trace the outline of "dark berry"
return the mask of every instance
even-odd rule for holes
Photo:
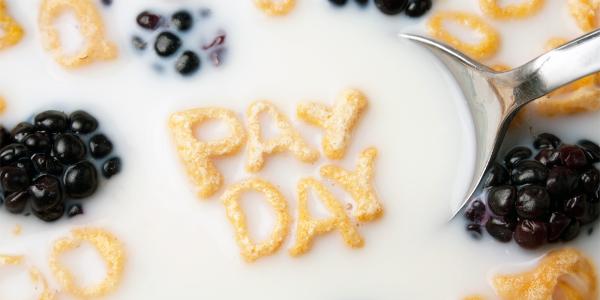
[[[192,51],[185,51],[178,57],[175,63],[175,67],[176,71],[182,75],[190,75],[196,72],[200,67],[201,63],[200,59],[197,54]]]
[[[546,188],[548,192],[552,197],[560,199],[566,197],[570,195],[579,189],[579,183],[580,181],[576,172],[568,168],[560,166],[556,166],[551,169],[548,175],[546,182]]]
[[[88,161],[82,161],[68,168],[64,176],[64,186],[67,196],[77,199],[89,197],[95,192],[98,186],[98,179],[96,167]]]
[[[146,49],[147,47],[147,43],[145,40],[138,36],[133,36],[131,40],[132,44],[134,48],[141,51]]]
[[[583,225],[586,225],[594,222],[597,221],[600,216],[600,203],[596,202],[588,202],[586,206],[587,206],[586,212],[584,216],[580,220]]]
[[[16,167],[9,166],[0,168],[0,182],[2,187],[5,192],[13,192],[18,191],[24,189],[29,186],[31,180],[28,173],[24,170]]]
[[[24,191],[15,192],[8,195],[5,200],[5,206],[9,212],[16,214],[22,213],[24,210],[31,196],[27,190],[22,190]]]
[[[505,155],[504,160],[505,164],[507,168],[512,169],[515,165],[521,161],[529,158],[532,156],[532,152],[529,148],[523,147],[516,147],[512,149]]]
[[[588,161],[592,163],[595,163],[600,161],[600,146],[597,144],[591,141],[587,140],[580,140],[577,144],[583,149],[586,154]]]
[[[584,191],[587,193],[592,194],[597,190],[600,183],[600,172],[594,167],[593,167],[583,172],[580,176],[580,181]]]
[[[406,8],[408,4],[408,0],[374,0],[374,2],[377,8],[383,13],[387,15],[395,15],[400,13]]]
[[[136,20],[138,25],[143,28],[146,29],[151,30],[155,30],[160,24],[161,17],[159,15],[146,11],[144,11],[137,16]]]
[[[11,135],[14,142],[21,143],[26,136],[34,132],[35,130],[33,125],[27,122],[21,122],[15,126],[11,132]]]
[[[347,2],[347,0],[329,0],[330,3],[336,6],[342,6],[346,4]]]
[[[54,207],[63,202],[63,192],[61,184],[59,180],[55,177],[48,175],[43,175],[38,177],[29,188],[29,192],[32,197],[32,208],[40,212],[45,211]]]
[[[59,161],[66,164],[70,164],[75,163],[81,161],[85,157],[86,153],[86,148],[82,140],[76,135],[67,133],[58,135],[55,139],[53,147],[53,153]]]
[[[535,156],[535,160],[539,162],[548,168],[562,164],[561,163],[560,157],[560,153],[558,150],[554,149],[543,149]]]
[[[578,195],[565,200],[563,210],[565,214],[573,218],[580,220],[585,216],[587,209],[587,201],[585,195]]]
[[[14,166],[25,171],[31,179],[32,178],[36,175],[37,175],[37,172],[33,163],[30,158],[25,157],[20,159],[15,163],[12,165]]]
[[[426,12],[430,10],[432,6],[432,1],[430,0],[410,0],[408,1],[408,5],[406,8],[406,14],[411,17],[419,17],[423,16]]]
[[[477,224],[468,224],[466,228],[466,230],[470,233],[471,237],[477,240],[481,239],[482,237],[482,232],[481,225]]]
[[[542,133],[536,137],[533,143],[535,149],[558,149],[558,148],[561,144],[562,143],[560,139],[554,135],[549,133]]]
[[[21,144],[11,144],[0,149],[0,165],[3,166],[9,165],[15,163],[20,159],[27,156],[28,154],[27,148]]]
[[[568,227],[565,229],[560,239],[566,242],[570,241],[574,239],[579,235],[581,226],[579,221],[575,220],[572,220]]]
[[[493,213],[499,216],[506,216],[510,214],[514,211],[514,206],[516,199],[517,193],[515,188],[511,186],[506,185],[504,186],[493,187],[488,193],[488,199],[487,203]]]
[[[162,57],[167,57],[173,55],[181,46],[182,42],[178,36],[170,32],[162,32],[157,36],[154,47],[157,54]]]
[[[525,186],[518,192],[518,196],[516,204],[516,210],[518,215],[523,218],[533,220],[540,219],[549,214],[551,203],[549,195],[543,187],[531,185],[532,186]]]
[[[533,160],[523,160],[516,164],[516,166],[512,169],[511,174],[512,183],[518,185],[529,184],[534,183],[541,184],[545,183],[548,176],[548,170],[545,166],[538,162]]]
[[[45,154],[34,154],[31,159],[35,168],[39,173],[56,175],[57,176],[62,175],[64,167],[57,159],[49,155]]]
[[[189,12],[185,11],[178,11],[172,15],[171,21],[172,23],[175,27],[176,28],[181,31],[187,31],[192,28],[193,24],[193,17]]]
[[[369,0],[355,0],[356,3],[361,6],[366,6],[369,2]]]
[[[29,135],[24,138],[23,143],[31,152],[38,153],[42,153],[42,152],[46,153],[50,152],[51,148],[51,140],[47,135],[43,133],[37,132],[38,133],[33,133]]]
[[[475,200],[468,206],[465,212],[465,216],[469,221],[474,222],[481,222],[485,216],[486,212],[486,208],[484,203],[483,202],[479,200]]]
[[[33,209],[33,214],[40,219],[46,222],[51,222],[55,221],[59,219],[63,216],[65,210],[65,206],[62,202],[55,205],[55,206],[45,210],[37,210]]]
[[[484,187],[486,187],[502,185],[508,182],[509,176],[507,170],[501,165],[495,162],[494,162],[490,167],[486,174],[484,178]]]
[[[102,4],[106,6],[111,6],[113,2],[113,0],[101,0]]]
[[[105,135],[101,134],[97,134],[90,139],[89,144],[90,152],[93,157],[98,159],[103,158],[110,154],[113,149],[113,144]]]
[[[6,128],[1,125],[0,126],[0,148],[2,148],[7,145],[11,143],[11,135],[7,130]]]
[[[67,128],[68,124],[68,116],[63,112],[53,110],[49,110],[41,113],[35,116],[34,120],[34,124],[37,130],[44,132],[53,133],[60,133],[64,132]]]
[[[94,132],[98,127],[98,123],[97,119],[90,114],[84,111],[79,110],[74,112],[70,115],[70,127],[73,132],[83,134],[88,134]]]
[[[528,220],[521,220],[517,225],[515,229],[514,236],[515,241],[522,247],[528,249],[534,249],[544,245],[547,239],[547,231],[544,223],[543,222]]]
[[[67,208],[67,216],[70,218],[74,217],[78,215],[84,214],[84,212],[83,208],[81,204],[73,204]]]
[[[575,169],[579,169],[585,167],[588,163],[586,155],[582,148],[577,146],[569,145],[564,145],[559,148],[561,162],[564,166]]]
[[[513,231],[514,226],[504,218],[500,217],[491,217],[485,225],[487,232],[494,238],[499,241],[504,242],[508,242],[512,239]]]
[[[121,162],[120,158],[116,157],[115,157],[108,159],[102,166],[102,173],[104,177],[108,179],[117,174],[121,171]]]
[[[562,213],[558,212],[553,212],[550,217],[547,225],[548,237],[548,242],[553,242],[558,241],[563,233],[569,225],[572,219]]]

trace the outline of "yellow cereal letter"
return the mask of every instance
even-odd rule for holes
[[[42,3],[39,16],[39,23],[43,45],[46,50],[51,52],[57,62],[65,67],[71,68],[80,67],[91,63],[97,60],[110,60],[116,58],[118,54],[116,45],[108,41],[105,33],[103,20],[98,9],[91,0],[42,0]],[[58,17],[68,11],[72,11],[75,15],[79,23],[79,28],[85,42],[81,50],[74,55],[66,54],[61,44],[60,34],[56,29],[54,23]]]
[[[371,221],[381,216],[383,212],[383,208],[381,203],[377,196],[372,182],[374,175],[374,169],[375,159],[378,151],[374,148],[368,148],[361,153],[357,165],[356,170],[352,171],[348,171],[340,167],[332,165],[328,165],[321,168],[320,172],[322,176],[336,182],[342,186],[345,190],[349,192],[357,204],[356,210],[352,213],[359,221],[366,222]]]
[[[214,194],[221,186],[223,181],[222,176],[211,161],[212,157],[220,157],[234,154],[238,152],[245,142],[246,136],[243,125],[240,120],[236,117],[234,112],[221,108],[198,108],[175,113],[170,117],[169,126],[172,132],[178,152],[186,167],[188,174],[198,189],[198,195],[202,198],[207,198]],[[220,140],[207,142],[198,140],[195,136],[193,131],[195,126],[212,119],[212,120],[224,120],[229,126],[231,133],[228,137]]]
[[[252,262],[262,257],[270,255],[277,251],[289,233],[290,223],[290,216],[288,210],[287,202],[283,195],[271,184],[261,179],[249,179],[229,187],[225,192],[222,197],[228,219],[234,228],[237,242],[240,248],[242,257],[248,262]],[[250,190],[254,190],[264,194],[268,203],[273,207],[277,217],[275,227],[268,239],[259,243],[255,243],[250,237],[245,215],[240,205],[240,199],[243,193]]]
[[[336,229],[340,231],[344,240],[348,246],[355,248],[362,247],[364,242],[357,229],[352,223],[343,206],[325,186],[315,179],[310,178],[306,179],[302,179],[298,185],[298,195],[299,201],[298,205],[299,213],[297,228],[295,245],[290,250],[290,255],[297,256],[304,254],[309,250],[316,235],[324,234]],[[322,200],[328,210],[332,213],[332,217],[324,220],[318,220],[310,216],[308,204],[309,188],[313,188],[317,194]]]
[[[0,50],[10,47],[17,44],[21,40],[24,33],[22,27],[8,14],[8,10],[4,0],[0,0]]]
[[[295,157],[301,161],[310,163],[316,161],[319,156],[318,151],[311,149],[301,136],[293,127],[285,116],[271,103],[264,101],[258,101],[251,104],[247,112],[249,137],[248,156],[246,167],[248,171],[253,172],[260,171],[264,165],[265,161],[265,156],[286,151],[291,152]],[[259,116],[264,112],[274,119],[276,127],[281,131],[280,136],[268,141],[263,141]]]
[[[297,109],[297,114],[299,118],[314,125],[321,127],[326,131],[322,141],[324,151],[326,156],[330,159],[341,159],[345,154],[346,149],[350,142],[352,131],[361,114],[367,106],[368,101],[366,96],[359,91],[351,89],[343,92],[332,107],[317,103],[308,103],[299,105]]]

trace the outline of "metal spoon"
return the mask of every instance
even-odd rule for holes
[[[484,178],[486,172],[492,164],[502,143],[509,124],[517,112],[526,104],[578,79],[600,71],[600,30],[597,30],[549,52],[519,67],[507,72],[498,73],[468,57],[452,47],[421,36],[409,34],[400,34],[400,37],[414,41],[429,49],[438,58],[443,62],[453,76],[461,90],[468,105],[474,125],[476,146],[475,169],[466,193],[462,201],[451,210],[453,218],[465,207]]]

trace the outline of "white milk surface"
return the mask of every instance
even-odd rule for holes
[[[42,48],[37,23],[39,0],[7,0],[11,11],[28,33],[17,47],[0,52],[0,92],[10,104],[1,121],[7,128],[45,109],[88,110],[101,121],[101,130],[111,137],[124,163],[123,173],[104,183],[94,197],[85,201],[85,215],[48,224],[31,217],[15,216],[0,209],[0,254],[25,254],[29,263],[41,269],[53,289],[61,290],[47,263],[53,240],[68,235],[71,229],[88,226],[104,228],[116,234],[126,247],[127,262],[120,288],[105,299],[238,299],[343,300],[456,299],[472,293],[493,294],[487,280],[495,268],[534,260],[550,248],[525,252],[513,244],[499,244],[488,238],[474,242],[464,230],[463,220],[448,222],[449,205],[470,173],[473,152],[472,127],[458,91],[442,66],[425,50],[395,37],[401,31],[421,32],[423,25],[404,16],[386,17],[371,7],[362,10],[353,4],[336,10],[325,0],[299,0],[296,10],[288,17],[270,18],[255,8],[252,1],[172,1],[114,0],[113,7],[102,9],[110,38],[120,46],[119,59],[74,71],[62,70]],[[269,157],[265,169],[256,175],[275,184],[286,197],[295,223],[297,199],[295,187],[300,178],[318,175],[319,166],[335,163],[352,170],[359,152],[369,146],[378,148],[375,183],[386,213],[380,220],[358,227],[367,244],[361,249],[348,249],[337,232],[316,238],[312,251],[296,259],[287,254],[296,233],[292,231],[278,253],[250,264],[243,261],[219,198],[223,189],[212,199],[198,200],[179,160],[166,125],[170,113],[189,108],[215,106],[234,109],[242,119],[251,101],[268,98],[284,112],[313,147],[319,147],[322,131],[299,120],[295,115],[296,104],[308,100],[330,103],[346,88],[358,88],[369,96],[369,106],[358,126],[345,159],[336,163],[322,157],[316,164],[304,164],[285,154]],[[227,31],[228,54],[222,68],[213,68],[206,60],[200,73],[186,80],[170,72],[154,72],[151,61],[158,61],[153,53],[137,54],[130,45],[131,34],[142,32],[135,24],[135,16],[146,8],[170,13],[181,7],[196,10],[206,6],[214,12],[202,29]],[[544,41],[553,36],[574,37],[578,34],[562,0],[549,0],[543,13],[527,21],[493,23],[503,34],[502,50],[496,62],[518,65],[542,52]],[[568,143],[582,137],[600,141],[598,113],[566,119],[527,120],[522,133],[515,132],[514,139],[547,130],[561,135]],[[103,265],[89,246],[62,257],[85,285],[102,279]],[[0,299],[34,299],[35,292],[23,272],[7,269],[0,270]],[[273,222],[272,212],[260,197],[246,197],[244,203],[254,237],[266,237]],[[253,176],[244,171],[245,151],[234,157],[220,160],[217,164],[225,178],[225,186]],[[572,244],[600,262],[597,233],[589,237],[585,234]],[[434,9],[460,9],[478,12],[475,1],[459,0],[434,1]],[[208,124],[198,132],[202,138],[216,138],[222,130],[218,124]],[[333,191],[345,202],[352,202],[350,196],[336,187]],[[67,18],[61,19],[65,32],[76,32]],[[22,235],[15,236],[11,232],[16,224],[22,226]],[[58,299],[72,299],[61,292]]]

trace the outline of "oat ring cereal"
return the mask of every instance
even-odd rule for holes
[[[48,286],[47,282],[45,278],[38,269],[34,267],[30,267],[28,271],[29,271],[29,276],[32,283],[41,288],[41,292],[37,298],[39,300],[51,300],[55,299],[55,295]],[[25,258],[23,256],[9,255],[0,255],[0,266],[23,266]]]
[[[221,174],[211,160],[213,158],[236,154],[244,144],[246,140],[246,133],[242,122],[238,119],[233,111],[221,108],[197,108],[175,113],[170,117],[169,124],[180,158],[183,160],[188,174],[198,189],[198,195],[202,198],[208,198],[218,191],[222,185],[223,179]],[[194,127],[210,120],[220,120],[225,121],[228,125],[231,133],[228,137],[214,141],[202,141],[196,138],[194,134]]]
[[[254,0],[256,6],[268,15],[275,16],[280,16],[288,14],[292,11],[296,4],[296,0]]]
[[[600,1],[596,0],[568,0],[569,11],[571,15],[575,20],[577,25],[582,31],[587,32],[591,31],[597,28],[598,24],[597,17],[597,13],[600,8]]]
[[[320,182],[312,178],[301,179],[298,185],[298,205],[299,215],[296,233],[296,240],[294,245],[290,250],[290,254],[294,256],[298,256],[303,254],[310,250],[312,242],[316,235],[321,235],[330,232],[335,229],[339,230],[346,244],[353,248],[358,248],[363,246],[364,242],[357,229],[346,212],[341,202]],[[313,218],[310,214],[308,201],[310,189],[314,190],[332,216],[329,218],[321,220]]]
[[[289,232],[291,219],[288,209],[287,201],[281,193],[270,183],[261,179],[256,178],[246,180],[228,187],[221,198],[226,209],[227,218],[234,228],[235,232],[236,240],[240,249],[242,257],[248,262],[252,262],[262,257],[270,255],[276,252],[281,246]],[[259,243],[255,243],[250,236],[245,214],[242,209],[240,201],[243,193],[252,190],[262,193],[265,197],[268,204],[274,209],[276,217],[276,224],[269,238]]]
[[[427,25],[430,33],[433,37],[445,42],[470,56],[475,59],[485,59],[490,57],[497,53],[500,45],[500,37],[498,32],[481,18],[474,14],[462,12],[439,12],[431,17]],[[454,22],[471,29],[482,36],[481,40],[477,43],[469,43],[465,42],[447,30],[444,23],[449,21]]]
[[[286,116],[277,109],[273,104],[266,101],[256,101],[250,105],[247,111],[248,125],[248,156],[246,165],[246,169],[250,172],[258,172],[263,168],[265,161],[265,156],[288,151],[295,157],[302,162],[311,163],[316,161],[319,157],[319,152],[311,148],[296,129],[292,126]],[[275,125],[280,132],[278,136],[269,140],[264,140],[261,134],[261,128],[260,117],[261,113],[265,113],[269,116],[274,119]]]
[[[53,245],[49,261],[51,269],[57,281],[61,286],[63,290],[76,297],[87,299],[90,298],[103,297],[117,289],[122,277],[126,260],[125,251],[123,245],[113,234],[101,229],[87,228],[77,229],[72,231],[72,237],[68,237],[57,240]],[[104,261],[106,268],[106,275],[103,281],[99,284],[87,287],[81,287],[78,283],[76,277],[60,260],[60,256],[64,253],[80,247],[83,242],[88,242],[95,248]]]
[[[41,33],[42,43],[45,49],[51,52],[57,62],[63,66],[69,68],[74,68],[84,66],[98,60],[110,60],[116,58],[118,53],[116,45],[107,40],[102,18],[98,9],[91,0],[43,0],[42,3],[39,18],[39,25]],[[78,20],[80,32],[85,41],[83,47],[75,54],[71,55],[65,53],[61,44],[60,35],[53,22],[60,16],[67,11],[72,11]]]
[[[495,19],[520,19],[528,17],[535,14],[542,8],[545,3],[545,0],[523,0],[517,4],[510,4],[502,7],[498,4],[499,0],[480,0],[480,5],[483,12],[488,16]]]
[[[0,50],[2,50],[17,44],[21,40],[23,36],[24,32],[22,28],[8,13],[8,9],[4,0],[0,0]]]

